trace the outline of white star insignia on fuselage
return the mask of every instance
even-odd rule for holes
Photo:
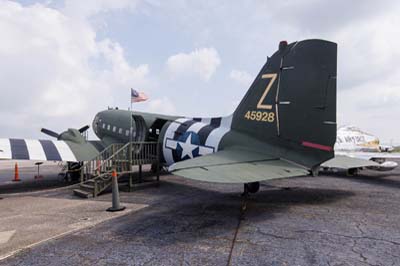
[[[186,155],[190,157],[190,158],[194,158],[193,153],[193,151],[197,148],[199,148],[199,145],[196,145],[191,143],[192,135],[194,133],[191,133],[187,138],[185,142],[178,142],[178,145],[182,148],[182,152],[181,159],[185,157]]]
[[[182,149],[180,159],[184,159],[187,155],[190,159],[200,156],[213,153],[215,151],[214,147],[204,146],[192,143],[192,136],[196,134],[197,133],[189,133],[189,134],[186,138],[186,140],[182,141],[170,139],[166,139],[166,142],[165,147],[172,150],[176,150],[179,148],[178,147]],[[194,155],[194,151],[198,148],[198,153]]]

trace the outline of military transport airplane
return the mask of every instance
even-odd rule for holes
[[[336,139],[336,92],[337,44],[322,40],[305,40],[289,44],[284,41],[279,44],[279,49],[267,61],[232,115],[224,117],[203,118],[174,116],[119,110],[106,110],[95,115],[92,128],[101,141],[86,141],[81,135],[87,128],[71,129],[61,134],[45,129],[41,130],[46,134],[55,137],[58,141],[44,140],[0,139],[0,159],[60,160],[65,161],[84,161],[92,159],[105,147],[113,143],[128,143],[131,138],[135,141],[159,141],[161,160],[176,175],[196,180],[226,183],[243,183],[246,192],[258,192],[260,181],[272,179],[305,175],[316,171],[320,164],[334,157],[333,147]],[[131,118],[134,122],[131,129]]]
[[[342,169],[347,170],[349,175],[357,174],[361,169],[366,168],[379,171],[388,171],[392,170],[398,166],[398,163],[393,161],[388,161],[388,159],[393,159],[400,158],[400,153],[395,153],[389,152],[395,148],[389,146],[380,144],[379,138],[371,134],[365,132],[354,126],[343,126],[338,128],[337,133],[337,139],[334,148],[336,157],[322,164],[322,169],[329,170]]]

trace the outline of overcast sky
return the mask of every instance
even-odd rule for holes
[[[129,107],[130,87],[146,92],[151,99],[147,102],[134,105],[135,110],[186,115],[206,116],[230,114],[244,95],[252,81],[266,60],[277,48],[280,40],[296,41],[311,38],[322,38],[338,43],[338,123],[357,126],[380,137],[383,142],[400,142],[400,1],[393,1],[333,1],[306,0],[302,1],[246,1],[122,0],[8,1],[0,0],[0,118],[1,124],[0,137],[43,138],[39,128],[45,127],[58,131],[91,123],[95,114],[108,106]]]

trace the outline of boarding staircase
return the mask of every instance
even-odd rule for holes
[[[158,142],[132,142],[124,144],[112,144],[105,149],[97,156],[90,161],[86,161],[80,169],[80,187],[74,190],[75,195],[86,198],[92,197],[96,197],[101,193],[110,188],[112,183],[112,173],[115,169],[118,179],[123,176],[129,177],[129,183],[130,187],[134,183],[133,180],[134,166],[139,166],[139,173],[140,177],[138,181],[141,182],[141,173],[142,165],[150,164],[155,166],[157,178],[157,182],[159,179],[159,155]]]

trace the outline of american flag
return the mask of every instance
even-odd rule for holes
[[[148,100],[148,96],[142,92],[139,92],[131,88],[131,101],[132,103],[145,101]]]

